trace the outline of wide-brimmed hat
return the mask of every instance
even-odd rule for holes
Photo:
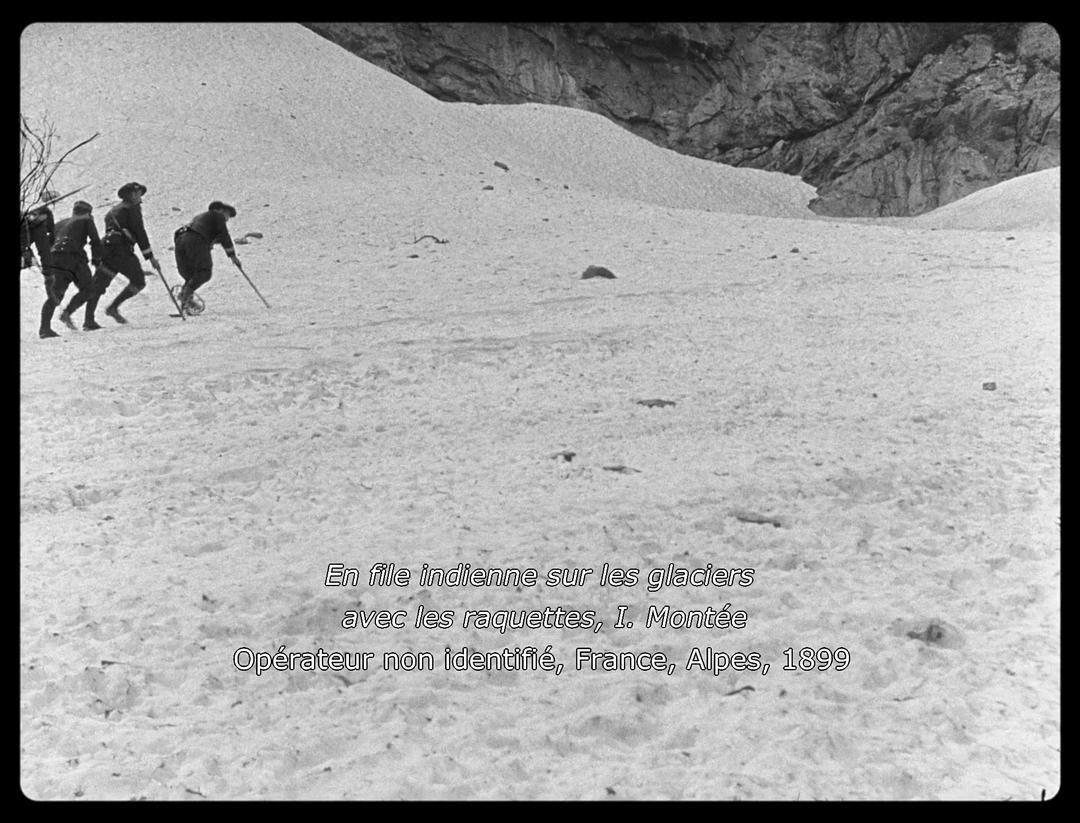
[[[125,200],[133,193],[145,194],[147,191],[147,187],[137,182],[129,182],[120,187],[117,192],[117,195],[120,199]]]
[[[212,211],[217,210],[222,210],[227,212],[231,218],[236,216],[236,209],[232,206],[221,201],[214,201],[210,203],[208,210]]]

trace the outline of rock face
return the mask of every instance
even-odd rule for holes
[[[833,216],[916,215],[1013,176],[1060,165],[1060,38],[1047,24],[888,24],[884,23],[732,24],[539,24],[307,23],[309,28],[443,100],[485,103],[543,102],[597,111],[644,138],[677,151],[726,163],[796,174],[819,189],[814,211]]]

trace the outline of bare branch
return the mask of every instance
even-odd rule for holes
[[[48,190],[55,174],[74,152],[84,147],[99,136],[100,131],[79,142],[64,152],[58,158],[53,159],[56,134],[55,126],[45,117],[41,117],[41,126],[35,126],[24,114],[20,113],[20,209],[24,218],[30,206],[40,199],[43,192]]]

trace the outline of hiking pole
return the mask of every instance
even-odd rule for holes
[[[160,278],[165,286],[170,299],[174,304],[177,309],[178,314],[182,319],[186,321],[186,315],[185,313],[173,294],[171,289],[165,278],[163,271],[158,272]]]
[[[42,205],[46,206],[50,206],[87,188],[89,186],[83,186],[62,195],[58,195],[52,199],[44,200],[39,204],[27,209],[27,212],[31,211],[36,208],[38,208]]]
[[[233,262],[252,288],[262,301],[267,308],[270,309],[270,305],[261,294],[249,277],[247,276],[238,260],[233,257]]]

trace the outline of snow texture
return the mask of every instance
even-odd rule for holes
[[[22,111],[54,119],[62,145],[102,132],[60,172],[62,191],[87,183],[98,223],[122,182],[144,182],[147,232],[173,284],[172,231],[217,198],[233,204],[243,267],[273,307],[268,311],[218,249],[202,317],[179,321],[157,277],[100,331],[37,339],[41,281],[31,270],[21,276],[21,788],[35,799],[810,799],[1035,799],[1060,785],[1060,248],[1057,170],[1007,182],[909,222],[825,221],[805,209],[815,192],[796,178],[709,163],[660,149],[589,113],[537,105],[484,107],[439,102],[297,25],[34,24],[21,37]],[[380,561],[419,571],[420,565],[597,569],[580,588],[370,587],[365,570]],[[238,671],[234,650],[277,651],[434,650],[431,672]],[[418,605],[438,609],[596,608],[603,629],[414,629]],[[751,587],[604,588],[595,581],[604,562],[626,568],[755,568]],[[441,649],[550,646],[566,672],[443,672]],[[642,628],[650,603],[688,610],[727,603],[749,614],[745,630]],[[573,672],[574,648],[667,652],[678,672]],[[760,653],[771,672],[682,670],[692,647]],[[783,671],[784,648],[847,648],[846,671]],[[406,629],[342,629],[345,609],[409,609]],[[364,570],[359,587],[323,586],[331,562]],[[590,264],[613,270],[618,279],[579,279]],[[635,629],[612,627],[620,603]]]

